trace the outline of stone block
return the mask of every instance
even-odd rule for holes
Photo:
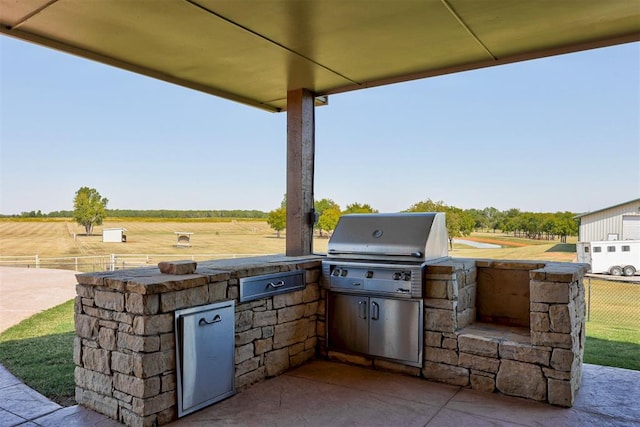
[[[425,331],[424,336],[424,341],[426,346],[437,347],[441,347],[442,341],[442,333],[438,332],[429,331]]]
[[[485,357],[461,352],[459,356],[459,366],[460,366],[474,370],[492,373],[496,373],[498,370],[500,364],[500,360],[496,358]]]
[[[570,333],[572,330],[572,313],[575,309],[572,301],[568,305],[552,305],[549,307],[550,329],[551,332],[566,333]]]
[[[82,364],[84,368],[95,371],[103,373],[109,375],[111,374],[110,363],[110,351],[102,349],[91,348],[85,347],[82,353]]]
[[[112,396],[112,376],[79,367],[76,367],[74,371],[74,377],[76,386],[81,387],[87,390],[90,390],[105,396]]]
[[[449,384],[465,387],[469,385],[469,381],[470,374],[469,369],[463,367],[427,361],[425,361],[422,371],[422,375],[426,378],[432,380]]]
[[[559,371],[554,369],[548,368],[543,368],[543,372],[545,376],[547,379],[551,378],[560,380],[564,380],[568,381],[571,380],[572,374],[572,372],[566,371]]]
[[[97,412],[103,414],[112,419],[117,420],[118,418],[118,400],[112,397],[102,395],[93,391],[84,389],[76,386],[75,393],[75,399],[77,403]]]
[[[458,352],[441,348],[433,347],[425,347],[424,354],[424,359],[432,362],[445,363],[451,365],[458,365]]]
[[[133,359],[131,354],[115,351],[111,353],[111,369],[114,371],[126,374],[131,374],[133,371]]]
[[[76,335],[82,338],[93,339],[97,337],[99,332],[99,328],[98,319],[94,317],[82,314],[75,314],[75,327]]]
[[[164,351],[176,348],[175,347],[175,334],[173,333],[166,333],[160,335],[160,351]]]
[[[287,348],[282,348],[277,350],[271,351],[265,354],[265,360],[264,364],[266,369],[266,375],[269,377],[275,376],[279,374],[284,372],[289,369],[289,352]]]
[[[503,359],[500,364],[500,367],[496,377],[496,388],[502,393],[508,395],[522,397],[534,400],[543,401],[547,400],[547,384],[541,368],[536,365]]]
[[[147,316],[135,316],[132,325],[134,334],[139,335],[152,335],[173,332],[174,322],[174,313],[166,313],[166,314]]]
[[[269,338],[273,337],[275,328],[273,327],[275,326],[265,326],[261,328],[262,332],[262,337],[265,338]]]
[[[197,267],[197,262],[189,260],[182,260],[180,261],[172,261],[162,262],[158,263],[158,267],[163,274],[180,275],[195,274]]]
[[[303,293],[302,289],[297,291],[291,292],[273,296],[273,301],[274,309],[279,309],[290,306],[302,304],[303,300]]]
[[[172,312],[179,309],[199,306],[207,304],[209,300],[208,289],[208,285],[172,292],[161,293],[160,298],[160,310],[164,313]]]
[[[253,357],[254,357],[254,346],[252,342],[248,344],[242,345],[235,348],[235,363],[238,364],[243,362]]]
[[[319,300],[319,285],[316,283],[311,283],[306,286],[302,293],[302,302],[305,303],[315,302]]]
[[[274,341],[273,345],[275,349],[277,349],[291,345],[300,342],[304,342],[308,337],[309,325],[309,321],[305,319],[302,319],[275,326],[274,337]]]
[[[168,372],[175,369],[175,352],[171,350],[167,351],[144,354],[145,353],[133,353],[132,356],[133,374],[139,378],[147,378]]]
[[[134,376],[127,375],[116,372],[113,377],[113,384],[116,389],[133,397],[144,398],[155,396],[159,394],[161,382],[159,376],[145,379],[138,378]]]
[[[235,334],[235,342],[236,346],[241,346],[251,342],[262,337],[262,331],[258,328],[253,328],[255,329],[250,329],[246,331]]]
[[[549,314],[545,312],[530,312],[530,327],[531,331],[542,332],[549,332],[550,328],[550,323]]]
[[[263,380],[264,380],[266,371],[264,366],[262,366],[257,369],[240,376],[236,376],[236,390],[240,391],[251,385]]]
[[[174,373],[170,373],[161,376],[161,392],[165,392],[175,390],[177,389],[177,381],[176,374]]]
[[[551,367],[557,370],[562,371],[571,371],[572,369],[575,358],[574,352],[570,350],[558,348],[555,348],[552,353],[551,358]]]
[[[79,336],[75,336],[77,337],[74,337],[73,358],[73,363],[77,366],[81,366],[82,362],[81,355],[82,357],[82,340]]]
[[[148,336],[144,336],[132,335],[121,332],[118,332],[117,339],[117,345],[119,349],[127,349],[136,352],[141,352],[146,353],[155,352],[160,350],[160,338],[158,335]]]
[[[305,306],[304,317],[309,317],[317,314],[318,310],[318,301],[314,301],[316,302],[311,302],[306,304]]]
[[[124,294],[119,292],[115,292],[96,290],[95,293],[94,302],[97,307],[120,312],[124,311],[125,304],[124,303]]]
[[[126,293],[125,306],[127,312],[135,314],[146,315],[150,315],[157,314],[159,310],[159,304],[160,296],[157,294],[149,295],[145,295],[134,293]]]
[[[244,361],[241,363],[235,365],[235,375],[243,375],[258,368],[259,367],[260,357],[254,357]]]
[[[551,304],[556,303],[568,303],[570,300],[570,288],[567,283],[559,282],[536,281],[534,280],[530,282],[530,301],[536,303],[547,303]]]
[[[310,284],[308,283],[317,284],[319,283],[321,272],[319,268],[314,268],[310,269],[307,269],[305,273],[305,283]]]
[[[460,334],[458,337],[458,347],[461,352],[463,352],[481,356],[497,358],[498,354],[498,341],[483,336],[468,334]]]
[[[255,341],[254,346],[254,351],[255,355],[259,355],[264,353],[273,349],[273,340],[269,338],[265,339],[263,339]]]
[[[277,311],[273,310],[265,311],[255,312],[253,315],[253,327],[259,327],[271,325],[275,325],[277,322]]]
[[[471,373],[470,376],[470,382],[472,389],[477,390],[484,392],[493,393],[495,390],[495,379],[487,376]]]
[[[304,350],[304,343],[298,343],[288,347],[290,357],[291,356],[297,354]]]
[[[509,341],[505,341],[501,343],[500,342],[499,351],[500,358],[513,360],[526,363],[539,364],[537,365],[549,366],[551,350],[549,347],[536,347],[526,344]]]
[[[476,319],[476,312],[475,308],[471,308],[457,313],[457,320],[458,328],[462,328],[468,326],[473,323]]]
[[[426,283],[425,289],[425,298],[447,299],[447,282],[444,280],[431,280]]]
[[[95,287],[91,286],[81,285],[77,284],[79,285],[76,285],[76,294],[78,297],[85,298],[94,298]]]
[[[550,333],[539,332],[531,331],[531,343],[534,345],[572,349],[573,344],[573,340],[571,334],[557,333]]]
[[[217,282],[208,284],[209,290],[209,302],[216,302],[224,300],[227,298],[227,282]]]
[[[315,353],[314,349],[308,349],[298,353],[294,355],[289,358],[291,368],[297,367],[303,365],[307,361],[314,357]]]
[[[146,417],[143,417],[132,412],[132,407],[128,408],[122,408],[120,417],[122,422],[129,427],[155,427],[158,425],[162,425],[158,421],[156,414],[153,414]]]
[[[315,350],[318,341],[317,337],[313,336],[312,336],[305,341],[304,345],[304,349],[307,350],[311,349]]]
[[[290,322],[301,319],[305,313],[305,305],[297,305],[293,306],[287,307],[277,310],[277,316],[279,324]]]
[[[235,332],[242,332],[248,330],[252,327],[253,323],[253,318],[254,314],[251,310],[249,310],[238,312],[235,313]]]
[[[117,312],[110,310],[101,308],[93,307],[83,306],[83,312],[88,315],[98,319],[105,320],[116,320],[115,315],[121,312]]]
[[[116,350],[116,334],[115,330],[107,328],[100,328],[98,336],[98,340],[100,347],[109,350]]]
[[[452,338],[444,338],[442,341],[442,348],[444,348],[450,350],[458,350],[458,342],[456,339]]]
[[[548,400],[550,404],[565,407],[569,407],[573,406],[577,389],[576,387],[573,387],[571,381],[564,381],[551,378],[548,381]]]
[[[549,308],[549,304],[541,303],[532,303],[534,302],[530,303],[530,311],[533,312],[548,312]]]
[[[459,293],[459,289],[457,280],[451,280],[447,281],[447,298],[451,300],[458,299]]]
[[[425,308],[425,329],[431,331],[450,332],[454,332],[456,328],[455,321],[455,312],[450,310],[444,310],[428,308]]]
[[[132,408],[133,412],[139,415],[146,416],[154,414],[166,409],[167,409],[176,404],[176,392],[172,391],[157,395],[155,397],[143,399],[134,397],[132,404]]]

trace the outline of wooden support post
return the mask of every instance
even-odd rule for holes
[[[287,95],[287,194],[286,256],[293,256],[307,255],[312,253],[313,216],[314,200],[313,190],[314,170],[315,140],[314,94],[305,88],[291,91]]]

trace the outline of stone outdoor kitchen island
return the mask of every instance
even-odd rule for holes
[[[584,264],[448,259],[427,266],[424,299],[424,361],[422,369],[368,356],[327,351],[325,318],[327,291],[322,285],[320,256],[298,257],[271,256],[266,257],[202,262],[196,266],[193,262],[163,263],[163,273],[156,267],[78,275],[76,305],[76,336],[74,348],[76,399],[78,403],[130,426],[147,426],[167,424],[177,418],[176,337],[174,327],[175,310],[229,300],[235,300],[235,388],[239,392],[257,382],[278,375],[315,357],[336,359],[380,369],[391,370],[464,387],[522,397],[561,406],[571,406],[580,385],[584,342]],[[297,270],[305,271],[305,288],[244,303],[239,302],[239,281],[243,278]]]

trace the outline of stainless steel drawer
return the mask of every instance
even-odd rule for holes
[[[304,270],[296,270],[296,271],[249,277],[240,279],[239,285],[240,291],[240,302],[244,302],[268,297],[305,288],[305,274]]]

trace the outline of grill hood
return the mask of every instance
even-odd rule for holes
[[[361,259],[387,261],[398,261],[419,262],[448,256],[448,240],[444,213],[395,213],[393,214],[349,214],[341,217],[328,243],[328,258],[351,259]]]

